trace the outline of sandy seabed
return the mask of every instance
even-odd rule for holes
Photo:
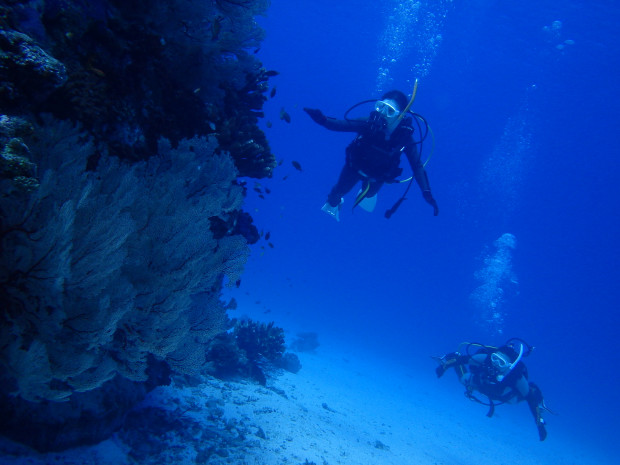
[[[315,353],[300,353],[302,369],[296,374],[284,372],[268,380],[267,386],[244,382],[222,381],[211,377],[184,389],[173,386],[157,388],[133,417],[137,419],[136,434],[120,434],[96,446],[76,448],[62,453],[38,454],[5,441],[0,443],[0,465],[67,464],[71,465],[180,464],[298,465],[306,463],[320,465],[470,465],[609,465],[615,463],[594,449],[571,439],[553,426],[562,420],[557,417],[548,418],[549,438],[544,442],[538,441],[536,428],[525,404],[498,407],[493,418],[486,418],[487,407],[466,400],[455,377],[447,375],[440,379],[435,378],[430,360],[427,372],[400,367],[380,359],[322,345]],[[153,417],[153,412],[168,412],[164,428],[150,428],[163,417]]]

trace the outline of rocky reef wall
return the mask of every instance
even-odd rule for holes
[[[120,427],[128,410],[155,386],[167,383],[170,373],[191,374],[200,372],[208,361],[207,343],[228,327],[227,304],[220,300],[222,285],[237,281],[257,232],[249,215],[242,210],[244,190],[237,177],[270,177],[276,163],[263,132],[257,127],[270,75],[255,56],[263,34],[254,17],[265,12],[268,0],[208,1],[5,1],[0,8],[0,414],[4,419],[0,433],[41,450],[56,450],[101,440]]]

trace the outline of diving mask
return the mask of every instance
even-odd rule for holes
[[[387,99],[385,100],[381,100],[376,102],[375,106],[375,110],[389,121],[399,116],[400,112],[397,108],[396,102],[393,100]]]

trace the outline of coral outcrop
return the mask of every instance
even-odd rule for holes
[[[279,368],[295,373],[301,369],[301,363],[296,355],[285,351],[285,339],[283,329],[274,325],[274,323],[261,323],[248,319],[235,320],[231,331],[219,335],[210,342],[208,351],[209,371],[216,376],[225,378],[242,376],[252,378],[260,384],[265,385],[267,381],[267,374]]]

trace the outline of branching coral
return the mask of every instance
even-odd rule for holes
[[[215,376],[238,376],[249,377],[265,385],[267,380],[265,372],[277,367],[296,373],[302,367],[296,354],[285,353],[285,343],[284,332],[282,328],[275,326],[273,322],[267,324],[248,320],[234,321],[234,328],[232,332],[220,334],[210,342],[207,357],[209,361],[209,369]]]
[[[246,354],[250,360],[256,361],[263,357],[268,360],[272,361],[281,357],[285,350],[284,339],[284,333],[282,328],[276,327],[273,322],[268,324],[255,322],[251,320],[244,320],[236,325],[234,331],[234,335],[238,345]]]

